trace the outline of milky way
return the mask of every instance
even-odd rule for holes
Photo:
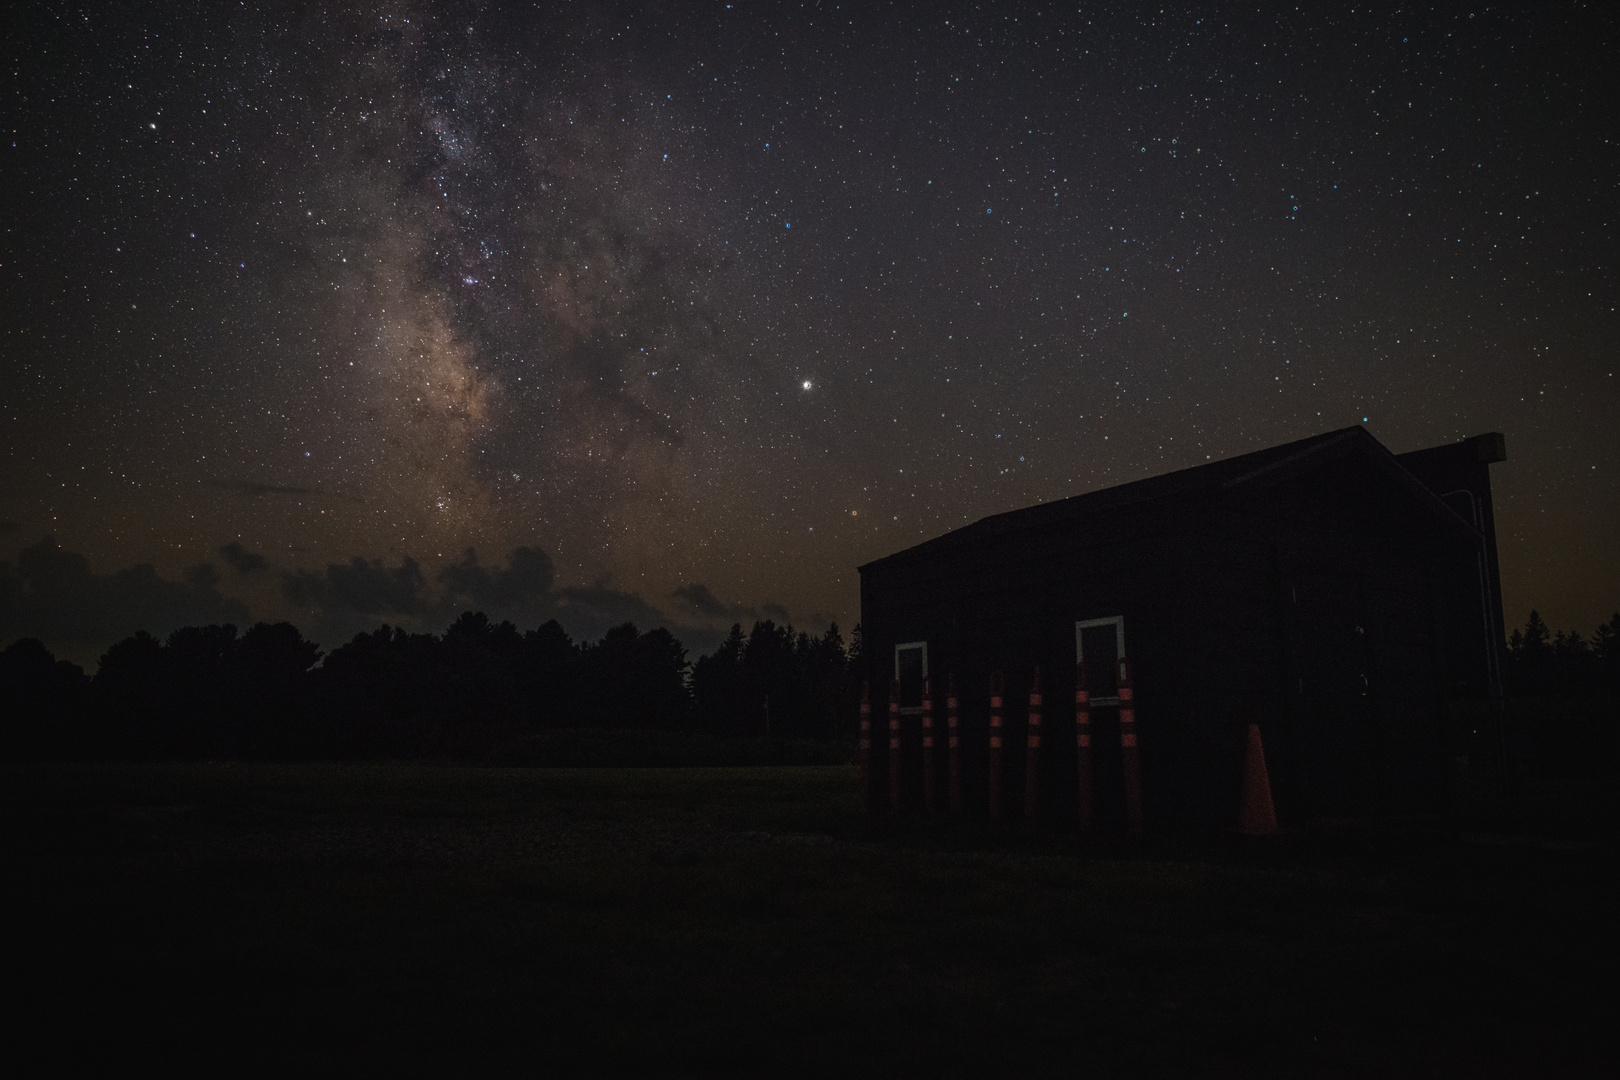
[[[762,613],[853,622],[857,564],[993,513],[1361,422],[1396,452],[1489,430],[1507,431],[1511,460],[1496,471],[1509,621],[1533,605],[1580,626],[1620,603],[1620,571],[1605,553],[1620,521],[1620,394],[1613,375],[1615,146],[1596,74],[1612,24],[1584,13],[1243,12],[1159,7],[1106,14],[925,6],[886,9],[384,4],[371,7],[37,9],[14,85],[16,228],[7,234],[6,473],[1,510],[11,554],[50,535],[102,574],[145,561],[238,612],[293,617],[331,637],[383,618],[426,622],[498,592],[458,591],[457,567],[505,568],[518,547],[551,557],[555,587],[514,618],[572,610],[582,632],[618,616],[666,620],[698,635]],[[358,607],[330,608],[351,572],[415,586]]]
[[[727,201],[703,183],[690,128],[625,73],[553,71],[521,57],[486,58],[472,29],[442,42],[399,15],[366,32],[348,30],[350,52],[296,122],[313,130],[311,161],[270,178],[290,248],[303,238],[309,249],[294,271],[321,301],[309,338],[332,343],[343,420],[324,431],[324,449],[349,486],[374,494],[375,512],[398,524],[402,548],[424,538],[437,548],[537,537],[581,549],[584,562],[617,569],[667,557],[692,501],[721,483],[727,455],[702,439],[713,414],[756,410],[764,372],[727,336],[749,288],[747,267],[716,224]]]

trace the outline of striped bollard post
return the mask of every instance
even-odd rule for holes
[[[901,808],[901,765],[900,684],[897,677],[891,681],[889,701],[889,800],[891,815],[899,815]]]
[[[1033,822],[1036,818],[1039,803],[1040,755],[1043,705],[1039,665],[1034,668],[1033,680],[1029,694],[1028,728],[1026,740],[1026,770],[1024,815],[1027,822]]]
[[[1120,657],[1119,664],[1120,735],[1127,824],[1127,831],[1133,835],[1140,835],[1144,829],[1141,776],[1131,669],[1127,659]]]
[[[859,778],[862,804],[864,809],[869,812],[873,810],[873,795],[871,723],[870,681],[862,680],[859,712]]]
[[[925,811],[930,818],[937,814],[936,793],[936,754],[934,732],[934,717],[931,680],[925,678],[923,684],[922,709],[922,745],[924,772],[923,776]]]
[[[1002,673],[998,671],[992,675],[990,709],[988,788],[988,809],[991,820],[999,820],[1001,815],[1001,795],[1003,732],[1003,702],[1004,680]]]
[[[959,705],[954,673],[948,677],[947,694],[948,765],[948,807],[953,816],[962,812],[962,770],[959,722]]]
[[[1090,701],[1084,662],[1077,662],[1076,669],[1075,710],[1078,771],[1078,802],[1079,822],[1081,829],[1089,829],[1093,822],[1093,783],[1091,749]]]

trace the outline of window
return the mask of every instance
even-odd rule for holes
[[[923,684],[928,675],[926,642],[912,642],[897,645],[895,649],[895,678],[899,680],[901,713],[921,713]]]
[[[1076,659],[1085,665],[1087,687],[1094,705],[1110,705],[1118,703],[1118,659],[1125,656],[1122,616],[1076,621]]]

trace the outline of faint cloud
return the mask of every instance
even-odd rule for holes
[[[693,582],[682,586],[674,590],[673,595],[678,599],[685,602],[698,615],[709,617],[723,617],[731,613],[732,609],[717,598],[705,584]]]
[[[407,556],[397,568],[386,568],[381,561],[355,556],[347,564],[329,563],[322,574],[300,569],[287,576],[283,584],[283,593],[291,601],[320,609],[328,613],[340,612],[371,616],[423,613],[426,609],[426,580],[419,564]]]
[[[250,612],[240,600],[220,594],[217,570],[205,563],[190,568],[181,582],[163,579],[151,564],[139,564],[105,574],[94,573],[84,555],[65,550],[49,537],[22,550],[15,564],[0,564],[0,637],[31,636],[44,640],[59,651],[91,659],[110,643],[141,629],[160,636],[180,626],[251,622]]]
[[[782,605],[767,601],[756,607],[740,603],[728,603],[719,599],[704,583],[690,582],[674,590],[673,595],[688,613],[704,619],[755,620],[770,618],[786,623],[789,619],[789,612]]]
[[[518,547],[512,551],[505,569],[485,567],[479,563],[475,549],[467,548],[460,562],[446,567],[439,572],[439,581],[445,588],[447,602],[453,606],[470,605],[504,613],[518,614],[540,609],[551,596],[555,574],[552,559],[539,547]]]
[[[564,588],[555,593],[555,612],[560,621],[579,627],[592,635],[603,633],[610,628],[630,621],[643,629],[665,624],[667,620],[663,613],[638,595],[613,589],[603,580],[589,586]]]
[[[268,563],[264,555],[249,551],[238,541],[232,541],[219,549],[220,556],[241,576],[249,576],[266,568]]]

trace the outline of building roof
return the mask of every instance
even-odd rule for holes
[[[1349,457],[1363,457],[1442,521],[1443,527],[1476,540],[1480,534],[1402,466],[1391,453],[1359,424],[1286,444],[1052,502],[993,515],[933,539],[861,566],[860,571],[889,562],[952,551],[1082,518],[1090,519],[1149,508],[1154,504],[1217,497],[1234,489],[1275,483]]]

